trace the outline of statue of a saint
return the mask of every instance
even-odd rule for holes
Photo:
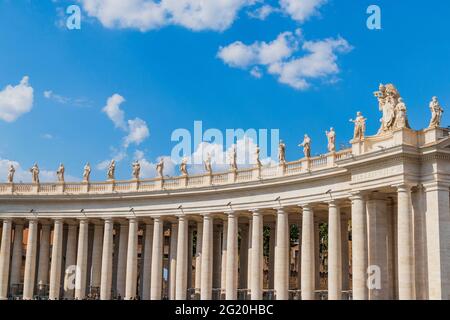
[[[13,183],[14,179],[15,169],[13,165],[11,163],[9,170],[7,179],[8,183]]]
[[[85,167],[84,165],[83,178],[83,182],[89,182],[91,170],[90,164],[88,163],[86,163]]]
[[[306,158],[310,158],[311,156],[311,139],[306,133],[304,136],[304,139],[302,143],[297,146],[302,147],[303,147],[303,151]]]
[[[260,150],[259,146],[256,146],[255,154],[256,160],[256,166],[259,168],[263,167],[262,166],[262,164],[260,160]]]
[[[381,134],[392,131],[392,130],[405,127],[409,128],[409,124],[406,115],[406,106],[401,99],[400,95],[398,91],[393,84],[388,84],[386,85],[380,84],[379,90],[373,94],[377,97],[379,104],[379,109],[382,113],[382,117],[380,120],[381,126],[377,134]]]
[[[328,140],[328,145],[327,147],[329,152],[334,152],[336,151],[336,147],[335,143],[336,135],[335,131],[333,127],[331,127],[330,130],[325,132]]]
[[[237,166],[237,156],[236,147],[233,147],[233,148],[231,152],[230,159],[230,165],[231,171],[237,171],[238,167]]]
[[[354,123],[355,127],[354,128],[354,135],[353,139],[356,140],[360,140],[364,139],[366,124],[365,124],[367,119],[363,117],[362,113],[359,110],[357,113],[356,119],[350,119],[349,121]]]
[[[132,163],[132,175],[135,180],[139,180],[140,172],[141,166],[140,168],[140,164],[136,159],[136,161]]]
[[[39,169],[37,164],[35,163],[31,169],[30,170],[30,171],[32,175],[32,183],[39,183]]]
[[[212,175],[212,169],[211,156],[208,152],[207,157],[207,158],[204,162],[205,171],[210,175]]]
[[[404,128],[408,126],[406,113],[407,111],[406,105],[401,97],[400,97],[397,104],[395,108],[395,119],[394,128],[397,129]]]
[[[115,180],[115,160],[112,160],[108,168],[107,175],[107,179],[110,180]]]
[[[285,154],[286,150],[286,146],[282,139],[281,141],[280,139],[278,150],[278,159],[280,164],[284,164],[286,161]]]
[[[60,182],[64,182],[64,175],[65,169],[63,164],[61,163],[56,173],[57,173],[58,181]]]
[[[183,157],[182,161],[180,165],[180,170],[182,174],[182,176],[186,177],[188,176],[187,165],[188,160],[187,157]]]
[[[164,164],[164,159],[165,158],[161,157],[159,162],[156,166],[156,170],[159,178],[163,178]]]
[[[429,126],[429,128],[435,128],[440,126],[442,117],[444,111],[439,102],[437,97],[435,95],[429,105],[432,115],[431,120]]]

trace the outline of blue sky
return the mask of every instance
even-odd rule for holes
[[[0,181],[5,181],[7,164],[12,161],[26,171],[36,161],[43,171],[44,178],[51,179],[60,162],[65,164],[67,174],[74,179],[80,177],[85,163],[90,162],[93,168],[92,179],[105,179],[105,170],[97,168],[99,164],[114,157],[123,158],[117,164],[117,178],[124,179],[130,178],[130,164],[137,155],[147,165],[145,174],[151,175],[158,157],[169,155],[175,144],[170,138],[173,131],[178,128],[193,130],[193,121],[202,120],[204,128],[279,129],[281,138],[286,142],[288,160],[299,159],[303,154],[297,146],[306,132],[311,136],[313,154],[325,153],[326,147],[325,130],[332,126],[337,130],[337,143],[349,143],[354,128],[348,121],[359,109],[368,119],[368,134],[376,134],[380,116],[376,99],[372,95],[380,83],[392,82],[397,86],[407,105],[410,123],[415,130],[427,127],[429,119],[428,102],[436,94],[444,108],[450,105],[450,48],[448,18],[450,14],[450,2],[439,0],[429,0],[425,7],[422,1],[390,0],[293,0],[269,1],[230,0],[231,5],[222,10],[180,15],[173,9],[171,18],[146,15],[146,7],[138,11],[143,17],[131,19],[134,7],[113,11],[116,1],[85,0],[75,1],[0,0],[0,96],[7,86],[17,86],[25,75],[33,91],[31,109],[10,122],[0,117]],[[282,78],[281,68],[287,61],[308,56],[303,44],[317,41],[343,41],[331,51],[335,59],[330,67],[324,60],[323,70],[309,70],[312,76],[304,79],[309,87],[300,88]],[[126,99],[118,106],[123,112],[122,128],[116,126],[103,109],[115,93]],[[128,121],[137,119],[144,121],[150,135],[123,147],[123,140],[131,131]],[[82,8],[81,30],[68,30],[64,25],[67,15],[63,13],[70,4],[77,4]],[[369,30],[366,26],[366,8],[373,3],[379,5],[382,11],[382,30]],[[277,48],[266,47],[284,32],[291,51],[282,59],[271,60]],[[272,6],[274,12],[263,19],[253,18],[261,6]],[[220,56],[221,48],[229,48],[239,40],[242,44],[239,56],[234,50]],[[316,5],[314,12],[305,12],[301,4]],[[446,108],[442,125],[449,125],[449,113]],[[150,0],[133,0],[136,6],[148,4]],[[310,66],[307,59],[304,68],[296,73],[307,73]],[[262,48],[269,50],[269,58],[262,59]],[[19,172],[19,179],[27,180],[27,174]],[[199,2],[194,0],[178,0],[187,3]],[[0,97],[0,116],[3,108]]]

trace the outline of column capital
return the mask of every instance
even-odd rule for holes
[[[229,211],[226,211],[223,213],[229,217],[237,217],[238,215],[236,211],[232,210],[227,210]]]
[[[326,205],[327,203],[329,207],[338,207],[339,203],[337,199],[332,199],[325,201]]]
[[[252,213],[252,216],[259,216],[263,215],[263,210],[261,209],[252,209],[248,211]]]
[[[416,186],[414,185],[416,184],[408,183],[398,183],[400,184],[395,184],[391,186],[397,189],[397,192],[411,192],[412,187]]]
[[[366,192],[355,190],[356,191],[351,191],[350,194],[349,198],[351,201],[356,200],[365,200],[366,194]]]
[[[421,184],[421,185],[425,191],[425,192],[438,191],[436,190],[444,191],[448,191],[450,188],[450,184],[446,182],[438,181],[434,181],[426,183]]]
[[[308,203],[302,203],[297,206],[301,208],[302,208],[303,211],[306,211],[304,210],[308,211],[312,210],[312,204]]]

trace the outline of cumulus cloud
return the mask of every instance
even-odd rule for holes
[[[178,25],[195,31],[208,30],[223,31],[230,27],[235,20],[241,8],[253,4],[256,0],[144,0],[79,0],[87,14],[98,19],[106,28],[128,28],[137,29],[141,31],[146,31],[170,25]]]
[[[145,139],[149,137],[149,130],[145,121],[141,119],[137,118],[133,120],[128,120],[128,127],[129,133],[125,138],[124,142],[124,146],[127,147],[132,143],[138,145],[144,141]]]
[[[348,53],[352,48],[346,40],[342,37],[313,41],[305,41],[301,31],[299,28],[294,32],[284,32],[278,35],[276,39],[270,42],[255,42],[249,45],[237,41],[227,46],[220,48],[217,55],[226,64],[232,67],[248,70],[253,77],[260,78],[263,74],[263,68],[268,73],[276,76],[279,82],[290,86],[296,89],[303,90],[309,88],[311,80],[318,79],[329,80],[329,77],[337,75],[340,71],[337,64],[338,54]]]
[[[101,110],[106,113],[109,119],[113,122],[116,127],[125,130],[127,129],[125,120],[125,116],[124,112],[120,107],[120,106],[125,100],[121,95],[117,94],[113,94],[112,96],[108,98],[106,106]]]
[[[279,9],[274,7],[270,5],[265,4],[253,10],[248,12],[248,15],[252,18],[258,19],[260,20],[264,20],[270,15],[275,12],[281,11]]]
[[[325,4],[328,0],[280,0],[280,4],[281,10],[288,14],[294,20],[299,22],[303,22],[309,19],[310,17],[318,14],[318,8]]]
[[[0,93],[0,119],[1,119],[7,122],[13,122],[22,115],[32,110],[33,102],[33,94],[34,90],[29,84],[29,77],[25,75],[17,86],[7,85]]]
[[[148,178],[152,178],[157,176],[156,167],[162,157],[164,160],[164,176],[176,176],[176,164],[172,160],[170,156],[166,156],[158,157],[155,162],[150,161],[145,158],[144,152],[140,150],[136,150],[134,154],[134,159],[140,162],[141,170],[140,175],[142,179]]]

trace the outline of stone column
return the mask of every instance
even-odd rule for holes
[[[341,300],[342,296],[342,256],[341,245],[342,241],[341,234],[341,222],[340,211],[335,201],[330,201],[329,204],[328,242],[328,300]]]
[[[78,244],[77,253],[77,265],[75,283],[75,299],[81,300],[85,298],[86,294],[86,286],[87,268],[88,246],[88,237],[89,223],[87,219],[81,219],[79,226]]]
[[[320,248],[321,241],[320,234],[320,223],[317,218],[314,223],[314,243],[315,265],[315,270],[314,268],[315,274],[314,273],[315,279],[315,290],[320,290],[321,288],[321,277],[320,273],[321,269]]]
[[[111,298],[112,275],[113,261],[113,231],[114,227],[112,219],[108,218],[109,219],[105,219],[104,226],[103,248],[102,253],[101,277],[100,294],[100,300],[110,300]]]
[[[275,249],[276,237],[277,237],[275,225],[276,224],[273,223],[269,224],[270,231],[269,242],[269,249],[268,270],[268,288],[270,289],[274,289],[274,282],[275,260]]]
[[[248,255],[249,251],[249,224],[241,224],[241,245],[239,251],[239,289],[250,289],[247,285],[248,273],[248,263],[249,259]]]
[[[201,261],[201,269],[202,271],[200,275],[200,300],[212,300],[212,286],[213,264],[213,226],[213,218],[208,214],[203,215],[203,221],[202,225],[203,229],[201,233],[202,235]]]
[[[137,285],[137,262],[138,254],[137,256],[138,238],[138,220],[132,217],[129,221],[128,246],[127,252],[126,277],[126,285],[125,298],[129,300],[136,297]]]
[[[16,285],[21,283],[22,258],[23,244],[23,223],[15,223],[14,231],[14,235],[13,252],[11,266],[11,274],[10,281],[11,285]]]
[[[177,255],[176,268],[176,292],[175,296],[176,300],[185,300],[187,295],[187,271],[188,249],[188,219],[184,216],[178,216],[178,224]]]
[[[163,250],[163,222],[160,217],[156,217],[154,220],[153,245],[152,252],[151,282],[151,289],[150,300],[161,300],[162,278]]]
[[[169,256],[169,292],[168,296],[170,300],[175,300],[176,290],[176,278],[177,256],[177,252],[178,230],[178,222],[172,222],[171,225]]]
[[[38,222],[36,218],[29,220],[28,235],[26,252],[25,269],[24,273],[24,277],[23,300],[29,300],[33,299],[35,278],[37,245]]]
[[[128,238],[129,228],[127,223],[121,223],[120,226],[119,247],[118,252],[117,280],[117,295],[123,297],[125,296],[126,276],[127,271],[126,268],[127,262],[126,260],[127,258]]]
[[[261,212],[257,210],[252,212],[252,229],[251,260],[251,264],[253,268],[250,274],[251,279],[251,283],[250,292],[252,300],[262,300],[263,276],[263,216]]]
[[[201,288],[201,261],[202,257],[203,237],[203,222],[197,222],[197,234],[196,241],[197,241],[196,245],[195,266],[195,288]]]
[[[249,229],[248,246],[248,250],[247,257],[248,255],[247,272],[247,280],[246,287],[249,291],[252,285],[251,280],[251,275],[253,271],[252,264],[252,246],[253,236],[252,232],[253,226],[252,216],[250,216],[249,219],[249,223],[248,227]],[[250,291],[248,293],[250,294]]]
[[[301,265],[301,292],[302,300],[314,300],[315,280],[315,248],[314,241],[315,243],[314,230],[314,213],[312,208],[308,205],[305,205],[301,208],[303,209],[302,218],[302,238]]]
[[[237,264],[238,230],[238,220],[237,215],[233,212],[228,212],[228,221],[227,244],[227,249],[226,272],[226,300],[237,300],[237,287],[236,276]]]
[[[341,235],[342,243],[341,241],[342,257],[342,290],[347,291],[350,289],[349,286],[349,253],[348,230],[348,219],[346,215],[342,215],[341,220]]]
[[[352,283],[353,288],[352,292],[354,300],[367,300],[368,296],[367,285],[367,265],[368,261],[367,248],[367,235],[366,212],[366,208],[365,201],[362,194],[358,192],[354,192],[351,198],[352,202],[352,210],[351,214],[352,224],[352,274],[353,278]]]
[[[194,228],[193,228],[189,226],[188,229],[188,243],[187,264],[187,288],[192,288],[193,286],[193,274],[192,270],[193,262],[193,244],[194,232]]]
[[[50,277],[49,300],[56,300],[60,298],[60,292],[62,260],[63,233],[63,227],[64,225],[62,219],[56,219],[54,222],[53,238],[52,251],[51,262]]]
[[[46,222],[42,224],[41,229],[40,245],[39,254],[39,258],[38,273],[37,280],[38,288],[45,288],[48,284],[49,273],[50,253],[50,239],[51,225]]]
[[[143,278],[143,288],[142,293],[143,291],[142,298],[144,300],[150,300],[150,296],[151,274],[152,245],[153,237],[153,222],[147,222],[145,226],[145,235],[144,239],[145,243],[144,248],[144,261],[142,274]]]
[[[3,222],[3,226],[1,235],[0,258],[0,300],[6,300],[8,297],[8,284],[10,261],[11,238],[12,224],[12,219],[4,219]]]
[[[227,261],[226,263],[227,257],[227,247],[228,243],[227,239],[228,235],[228,223],[227,221],[223,221],[222,230],[222,243],[221,247],[222,251],[221,262],[221,289],[225,291],[226,283],[226,269]]]
[[[212,252],[213,258],[213,273],[212,288],[220,288],[221,276],[221,228],[220,226],[216,224],[213,228],[213,248]]]
[[[91,287],[99,288],[101,283],[101,270],[102,258],[103,236],[103,225],[99,224],[94,224],[94,231],[92,253],[91,281]]]
[[[74,296],[75,283],[76,267],[77,243],[77,225],[73,223],[68,225],[67,241],[66,246],[66,256],[64,278],[64,298],[68,299],[72,299]]]
[[[277,228],[276,226],[277,232],[275,248],[274,288],[277,301],[278,300],[288,300],[289,296],[288,292],[289,288],[289,244],[290,234],[288,218],[288,213],[282,209],[278,209],[277,214]]]

